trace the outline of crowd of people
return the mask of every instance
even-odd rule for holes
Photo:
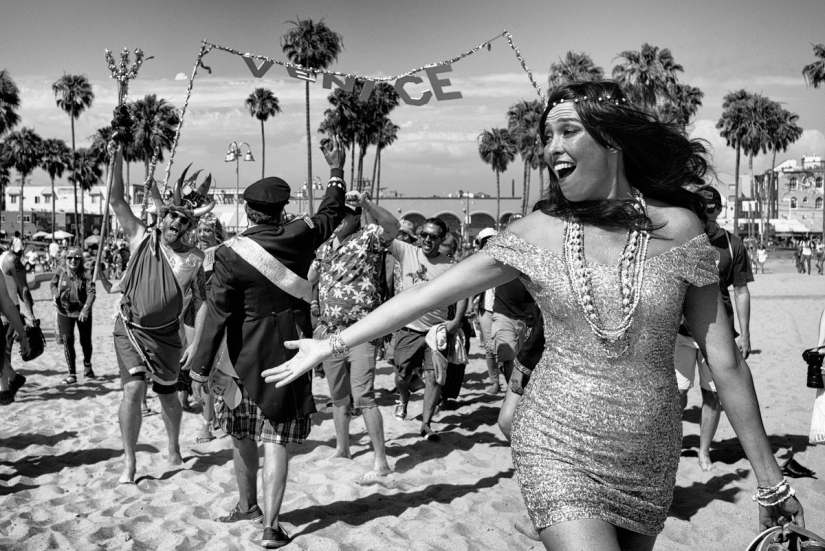
[[[161,404],[170,465],[180,465],[180,420],[190,396],[203,405],[204,424],[197,442],[209,442],[218,428],[231,437],[239,502],[218,522],[261,521],[263,547],[278,548],[292,540],[278,521],[290,464],[287,446],[307,439],[316,407],[312,392],[313,373],[328,382],[335,429],[334,458],[350,458],[349,432],[352,416],[362,415],[372,444],[373,467],[360,478],[365,484],[393,473],[385,452],[384,420],[375,400],[376,359],[385,358],[395,367],[395,418],[405,421],[415,392],[422,392],[421,438],[439,446],[440,435],[432,420],[460,394],[471,337],[479,337],[484,349],[489,395],[503,395],[498,425],[510,442],[519,482],[536,534],[547,549],[652,549],[672,501],[682,439],[682,413],[698,367],[703,396],[699,465],[711,468],[709,450],[723,407],[754,469],[761,527],[804,522],[802,507],[785,477],[812,475],[790,457],[780,467],[768,443],[746,359],[750,352],[750,296],[753,268],[745,244],[715,223],[723,204],[717,190],[706,185],[712,173],[703,144],[633,108],[614,82],[573,84],[552,90],[540,126],[551,176],[549,192],[529,215],[513,220],[506,229],[484,229],[469,248],[436,216],[417,227],[374,203],[368,194],[347,190],[344,175],[345,148],[335,136],[322,150],[330,169],[329,186],[316,214],[284,219],[291,187],[279,177],[265,177],[243,191],[249,229],[229,239],[215,215],[201,213],[206,197],[181,195],[182,176],[171,197],[146,219],[135,216],[123,198],[122,154],[115,152],[112,208],[123,231],[123,255],[110,248],[101,280],[106,291],[121,293],[114,329],[114,344],[123,391],[119,420],[125,454],[120,484],[135,484],[142,411],[150,385]],[[78,328],[86,378],[94,378],[90,335],[96,288],[79,247],[68,247],[50,284],[69,372],[64,384],[76,383],[74,329]],[[21,301],[34,319],[33,302],[16,254],[0,257],[4,274],[0,305],[10,328],[26,341],[18,311]],[[26,380],[6,362],[0,384],[10,400]],[[258,492],[259,444],[263,444],[262,493]]]

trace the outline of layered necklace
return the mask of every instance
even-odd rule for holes
[[[629,349],[628,332],[633,323],[635,311],[640,300],[645,266],[645,262],[650,235],[648,231],[630,230],[619,262],[619,275],[621,290],[621,298],[622,319],[614,328],[603,325],[600,314],[594,303],[593,296],[591,271],[586,265],[584,253],[584,231],[580,220],[572,216],[566,221],[564,239],[564,259],[573,291],[577,298],[580,307],[593,332],[601,341],[608,358],[619,358]],[[634,189],[635,208],[641,214],[646,214],[646,204],[640,192]]]

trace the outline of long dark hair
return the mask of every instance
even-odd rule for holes
[[[562,100],[571,102],[587,132],[602,146],[619,148],[623,154],[625,173],[628,181],[646,197],[692,210],[704,221],[707,217],[704,198],[686,188],[706,185],[705,176],[712,176],[713,170],[707,159],[707,149],[703,140],[689,140],[682,127],[662,121],[631,106],[619,85],[610,81],[597,81],[564,85],[551,90],[540,123],[540,138],[547,144],[545,129],[547,116],[554,105]],[[566,199],[560,189],[557,179],[551,169],[547,194],[535,207],[550,216],[565,218],[575,216],[585,223],[601,226],[616,226],[639,230],[658,230],[647,216],[637,212],[630,200],[597,200],[573,202]]]

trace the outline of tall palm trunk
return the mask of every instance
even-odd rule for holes
[[[51,178],[51,199],[52,205],[51,228],[52,235],[56,230],[55,226],[56,220],[56,200],[55,191],[54,176],[50,174]]]
[[[25,239],[25,235],[24,208],[24,191],[25,181],[28,174],[21,174],[20,198],[19,213],[20,225],[20,229],[21,237]]]
[[[539,175],[540,187],[539,200],[543,199],[544,197],[545,191],[545,187],[543,173],[543,168],[540,164],[538,171]]]
[[[377,204],[379,203],[380,195],[381,168],[381,149],[379,149],[377,153],[378,157],[378,170],[376,186],[376,192],[375,203]]]
[[[778,218],[778,191],[775,187],[776,183],[775,171],[776,149],[774,149],[772,155],[772,161],[769,186],[770,186],[768,195],[769,199],[769,210],[768,208],[769,218]]]
[[[529,164],[527,160],[524,160],[523,190],[522,205],[521,211],[523,215],[526,211],[527,205],[527,199],[529,191],[529,183],[528,185],[529,177]]]
[[[78,245],[83,246],[85,239],[85,190],[81,185],[80,196],[80,225],[79,238]]]
[[[735,187],[734,210],[733,236],[739,237],[739,228],[738,224],[739,220],[741,204],[740,203],[740,182],[739,178],[740,168],[741,145],[737,142],[736,149],[735,172]]]
[[[750,190],[750,197],[748,215],[748,237],[751,238],[753,237],[753,230],[752,226],[753,220],[753,203],[755,192],[755,184],[753,174],[753,159],[754,155],[751,153],[749,156],[749,168]]]
[[[376,145],[376,150],[373,169],[372,178],[370,189],[370,196],[374,198],[377,192],[376,181],[378,161],[380,153],[380,147]]]
[[[500,223],[501,201],[500,178],[500,172],[496,169],[496,179],[497,201],[497,212],[495,224],[495,227],[498,231],[500,228]]]
[[[311,154],[312,150],[310,123],[310,96],[309,81],[306,81],[305,86],[306,119],[307,148],[308,166],[307,189],[309,210],[308,211],[310,215],[314,215],[314,204],[312,178],[312,158]]]
[[[358,164],[358,190],[363,192],[363,160],[366,154],[366,147],[362,146],[360,148]]]
[[[75,135],[74,117],[70,115],[72,144],[72,160],[73,182],[74,204],[74,223],[77,227],[78,217],[78,207],[77,184],[77,174],[76,170],[77,160],[76,156]],[[78,234],[77,229],[76,227],[74,232],[76,241]]]
[[[264,122],[265,121],[261,120],[262,145],[262,155],[261,153],[262,161],[262,168],[261,179],[265,178],[265,141]]]

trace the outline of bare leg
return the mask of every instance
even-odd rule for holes
[[[385,440],[383,426],[383,418],[379,408],[375,406],[361,408],[363,415],[365,424],[373,446],[374,454],[374,465],[372,470],[367,473],[362,477],[362,481],[366,481],[385,476],[392,472],[386,458],[385,445]]]
[[[626,530],[617,528],[605,521],[596,519],[581,519],[570,521],[562,522],[543,529],[539,533],[543,544],[548,551],[577,551],[585,549],[592,549],[602,551],[651,551],[655,543],[656,536],[646,536]]]
[[[204,403],[202,413],[204,420],[204,425],[203,425],[200,433],[196,439],[196,443],[206,443],[211,441],[215,438],[212,432],[212,426],[214,418],[214,398],[212,394],[204,392]]]
[[[429,426],[440,398],[441,386],[437,384],[434,370],[427,370],[423,372],[425,384],[423,412],[422,413],[422,426]]]
[[[511,434],[512,422],[515,412],[516,407],[520,399],[520,395],[513,393],[511,389],[508,386],[498,419],[498,426],[508,441],[511,441]]]
[[[680,399],[681,411],[682,409],[683,413],[687,406],[688,400],[688,395],[689,389],[685,389],[685,390],[680,389],[679,391]]]
[[[123,384],[123,395],[119,410],[119,420],[124,451],[124,470],[118,481],[119,484],[133,484],[135,480],[136,466],[136,459],[135,452],[142,421],[140,406],[144,398],[147,386],[145,381],[133,380]]]
[[[488,394],[498,394],[501,390],[499,382],[499,374],[498,363],[495,356],[488,356],[486,358],[488,373],[490,384],[485,391]]]
[[[721,417],[722,406],[717,393],[702,388],[703,401],[700,430],[700,444],[698,456],[699,464],[703,471],[709,471],[712,467],[712,462],[710,458],[710,447]]]
[[[340,458],[351,459],[349,443],[350,411],[349,412],[350,400],[350,395],[333,403],[333,415],[336,437],[336,449],[327,459]]]
[[[233,461],[236,479],[238,485],[239,495],[239,509],[243,512],[248,512],[257,505],[257,477],[259,461],[258,448],[257,444],[253,439],[249,438],[239,439],[232,437],[234,449],[233,454]]]
[[[162,409],[162,417],[166,430],[168,438],[168,461],[171,466],[177,466],[182,464],[182,459],[180,451],[179,437],[182,414],[181,405],[174,393],[172,394],[159,394],[158,397],[161,403]]]
[[[288,456],[285,444],[264,443],[265,454],[263,480],[264,490],[263,494],[264,508],[264,528],[278,526],[278,517],[284,494],[288,471]]]

